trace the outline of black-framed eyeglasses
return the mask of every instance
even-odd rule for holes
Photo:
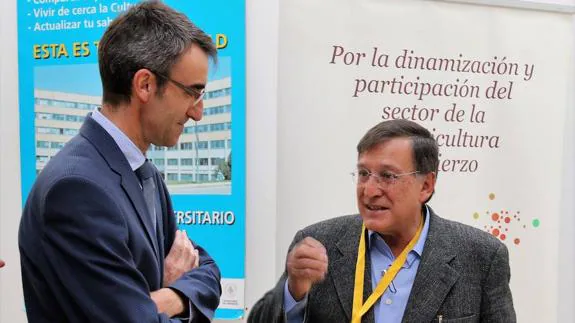
[[[188,94],[190,96],[196,100],[193,102],[193,106],[197,105],[204,97],[206,93],[205,88],[199,89],[193,86],[187,86],[177,81],[176,81],[164,74],[150,70],[150,71],[158,76],[159,76],[166,80],[171,82],[178,87]]]
[[[419,174],[419,171],[415,171],[399,174],[395,174],[388,171],[385,171],[379,174],[370,171],[366,169],[361,168],[351,173],[354,184],[362,185],[366,184],[369,180],[370,176],[375,178],[377,184],[381,185],[383,184],[388,185],[392,185],[396,183],[398,179],[404,176]]]

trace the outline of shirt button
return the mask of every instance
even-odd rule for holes
[[[392,300],[388,298],[388,299],[385,300],[385,304],[390,305],[392,304]]]

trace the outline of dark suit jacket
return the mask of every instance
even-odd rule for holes
[[[491,235],[466,225],[440,218],[430,208],[430,225],[421,260],[407,305],[404,313],[403,322],[437,322],[438,315],[443,315],[443,323],[456,322],[498,322],[511,323],[516,321],[509,284],[510,272],[507,248]],[[327,276],[324,281],[313,286],[309,294],[305,317],[307,322],[351,322],[355,268],[362,222],[359,214],[337,218],[317,223],[298,232],[289,249],[306,236],[312,236],[326,246],[329,262]],[[275,288],[268,292],[256,303],[251,312],[247,322],[285,322],[283,292],[287,274],[285,271]],[[364,288],[364,301],[371,293],[371,268],[368,252]],[[363,318],[362,322],[374,322],[373,306]]]
[[[155,179],[160,192],[161,213],[155,231],[138,180],[125,157],[111,136],[91,118],[87,118],[80,132],[50,161],[39,175],[29,195],[20,223],[19,238],[23,285],[27,315],[30,323],[57,322],[103,322],[107,323],[180,322],[158,313],[149,293],[163,287],[163,261],[170,249],[175,237],[176,225],[170,199],[165,185],[157,170]],[[203,249],[196,245],[200,252],[200,266],[184,275],[169,287],[194,304],[200,323],[211,319],[218,304],[221,292],[219,268]]]

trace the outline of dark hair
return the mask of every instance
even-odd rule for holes
[[[438,147],[436,142],[428,130],[415,122],[400,119],[381,122],[372,128],[362,137],[357,146],[358,155],[368,150],[379,144],[391,139],[403,137],[411,139],[414,164],[414,168],[421,174],[426,174],[432,172],[437,174],[439,162],[438,155]]]
[[[111,22],[99,43],[98,50],[98,61],[103,90],[103,102],[115,105],[124,102],[130,102],[132,82],[135,73],[142,68],[147,68],[154,72],[169,75],[173,65],[177,62],[181,55],[193,45],[198,45],[215,63],[217,59],[217,50],[210,36],[196,26],[183,14],[174,10],[158,1],[147,1],[134,6]],[[166,80],[158,77],[158,89],[162,89]]]

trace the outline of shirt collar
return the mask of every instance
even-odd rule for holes
[[[135,170],[144,164],[146,157],[129,137],[125,134],[112,122],[105,116],[101,113],[99,109],[97,109],[91,113],[92,119],[102,126],[105,130],[113,139],[116,143],[126,158],[129,163],[132,170]]]

